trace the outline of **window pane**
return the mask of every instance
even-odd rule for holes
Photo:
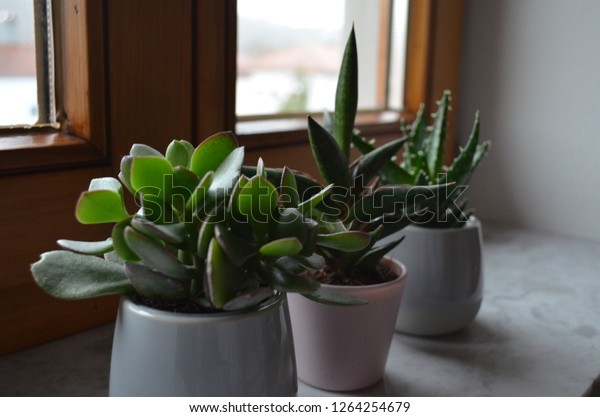
[[[0,0],[0,126],[21,125],[32,125],[38,120],[38,87],[36,77],[36,59],[34,21],[34,0]]]
[[[333,109],[338,72],[343,50],[351,25],[355,25],[359,55],[359,110],[383,110],[389,105],[377,92],[388,87],[390,69],[394,71],[393,77],[396,84],[403,84],[403,68],[392,67],[389,61],[389,50],[380,45],[390,44],[390,34],[381,23],[387,18],[396,31],[406,32],[406,0],[398,1],[370,0],[293,0],[288,1],[272,0],[238,0],[238,66],[236,112],[238,116],[250,116],[276,114],[316,112]],[[393,15],[388,6],[393,3],[400,3]],[[392,94],[399,93],[397,87]]]
[[[404,106],[402,99],[404,96],[404,84],[405,76],[407,31],[408,19],[408,0],[395,0],[392,6],[392,19],[390,39],[389,73],[388,86],[388,104],[389,108],[397,111],[401,110]]]

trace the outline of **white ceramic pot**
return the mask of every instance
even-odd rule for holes
[[[446,334],[460,330],[474,320],[481,306],[483,285],[481,224],[475,218],[461,228],[443,229],[433,229],[409,225],[398,234],[407,236],[405,240],[389,254],[405,264],[410,274],[400,308],[396,325],[397,330],[404,333],[428,336]]]
[[[115,329],[111,364],[109,396],[293,396],[297,394],[297,379],[292,337],[287,302],[284,295],[279,295],[253,310],[211,314],[183,314],[160,311],[136,304],[127,298],[122,298]]]
[[[333,306],[316,303],[298,294],[288,294],[298,369],[299,378],[309,384],[319,388],[335,391],[348,391],[367,387],[376,383],[382,378],[394,330],[394,326],[406,278],[406,268],[398,262],[393,262],[399,278],[388,283],[366,286],[341,286],[323,285],[324,287],[366,299],[370,303],[359,306]]]

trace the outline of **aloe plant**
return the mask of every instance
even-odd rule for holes
[[[425,106],[421,105],[416,118],[412,124],[403,128],[408,138],[402,160],[400,164],[390,161],[381,170],[379,174],[382,184],[399,184],[430,185],[452,182],[456,185],[450,194],[436,206],[432,207],[433,211],[422,216],[414,218],[414,222],[426,227],[437,228],[445,228],[462,227],[469,219],[472,213],[468,206],[468,201],[461,197],[474,171],[488,151],[490,146],[490,142],[479,143],[480,123],[479,111],[475,115],[475,121],[469,138],[464,148],[460,149],[450,166],[444,166],[443,162],[446,138],[448,112],[450,108],[451,95],[450,91],[445,91],[440,101],[431,126],[426,126]],[[375,151],[375,147],[356,133],[353,137],[353,144],[362,152],[366,154]]]
[[[378,186],[377,178],[380,171],[402,147],[406,140],[402,138],[392,141],[353,161],[349,162],[352,139],[355,134],[355,122],[358,98],[358,64],[355,34],[352,28],[346,45],[339,75],[333,116],[326,114],[323,125],[308,116],[308,136],[314,158],[326,185],[321,185],[301,174],[292,175],[290,171],[272,172],[273,179],[279,178],[282,184],[288,184],[288,189],[301,191],[301,199],[289,198],[289,204],[294,205],[305,215],[315,220],[319,224],[316,252],[325,258],[326,268],[320,275],[326,274],[331,282],[339,284],[364,284],[360,277],[379,275],[380,261],[384,255],[400,243],[402,237],[382,244],[380,240],[408,226],[411,217],[422,212],[434,204],[439,191],[448,188],[447,184],[419,187],[403,185]]]
[[[62,249],[45,253],[32,267],[33,279],[50,295],[65,299],[77,299],[114,294],[128,294],[144,304],[175,311],[210,311],[243,309],[257,304],[279,291],[305,293],[325,302],[350,304],[360,301],[321,290],[318,282],[301,274],[307,268],[317,269],[323,267],[323,258],[313,254],[317,239],[317,224],[312,220],[305,218],[300,210],[282,206],[280,192],[267,178],[267,171],[261,160],[251,178],[240,174],[245,152],[231,132],[223,132],[210,137],[195,148],[187,141],[177,140],[171,142],[164,154],[146,145],[134,144],[129,154],[123,158],[118,178],[98,178],[91,181],[88,190],[81,194],[77,203],[76,218],[83,224],[113,223],[111,238],[98,242],[58,240]],[[140,209],[132,215],[126,207],[125,191],[131,193]]]

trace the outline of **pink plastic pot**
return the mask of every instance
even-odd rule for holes
[[[406,279],[406,268],[396,260],[392,262],[399,278],[387,283],[367,286],[340,286],[322,285],[330,289],[360,297],[367,300],[369,304],[358,306],[333,306],[317,303],[297,294],[288,294],[290,312],[299,378],[309,384],[319,388],[335,391],[346,391],[364,388],[377,383],[383,376],[400,303]]]

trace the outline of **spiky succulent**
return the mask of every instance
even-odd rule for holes
[[[174,310],[197,311],[236,310],[256,305],[273,294],[275,290],[305,293],[327,302],[351,303],[357,301],[320,290],[318,282],[301,274],[307,268],[321,268],[323,259],[313,255],[317,234],[317,226],[314,221],[304,218],[300,210],[282,206],[280,191],[267,179],[262,160],[250,178],[240,174],[245,151],[230,132],[224,132],[211,136],[195,148],[187,141],[172,141],[164,154],[146,145],[136,144],[122,160],[119,178],[98,178],[91,181],[89,189],[80,195],[75,216],[83,224],[114,223],[111,237],[102,242],[57,241],[63,249],[42,254],[41,259],[31,267],[34,279],[48,294],[65,299],[77,299],[113,294],[132,294],[142,302]],[[130,214],[126,207],[123,188],[130,192],[140,207],[136,214]]]
[[[332,275],[351,277],[358,271],[374,271],[382,257],[403,239],[397,239],[381,245],[380,240],[410,224],[410,216],[420,212],[433,204],[439,190],[446,188],[446,184],[423,187],[416,187],[403,185],[377,186],[377,177],[380,171],[406,142],[403,138],[395,140],[350,163],[350,147],[354,133],[358,96],[358,67],[355,34],[352,28],[344,53],[337,85],[334,116],[326,115],[323,126],[308,116],[308,134],[312,152],[319,170],[326,184],[322,186],[301,174],[295,176],[285,171],[280,175],[282,183],[292,184],[290,189],[294,189],[294,179],[298,182],[301,195],[298,206],[305,215],[317,221],[319,228],[319,237],[316,252],[325,258],[329,271]],[[290,204],[296,204],[292,197]]]
[[[437,228],[450,228],[463,226],[471,216],[471,212],[468,208],[468,201],[461,197],[473,173],[490,147],[490,142],[479,143],[480,122],[479,111],[475,115],[475,121],[469,138],[464,148],[460,149],[450,166],[443,165],[446,138],[447,120],[450,105],[451,95],[450,91],[445,91],[440,101],[431,126],[427,126],[424,107],[422,104],[412,125],[403,127],[408,138],[402,160],[399,165],[391,161],[383,167],[379,174],[382,184],[399,184],[428,185],[446,183],[450,182],[455,184],[451,192],[437,205],[430,212],[414,218],[414,222],[423,226]],[[362,152],[367,154],[374,151],[375,147],[359,135],[355,135],[352,142]]]

